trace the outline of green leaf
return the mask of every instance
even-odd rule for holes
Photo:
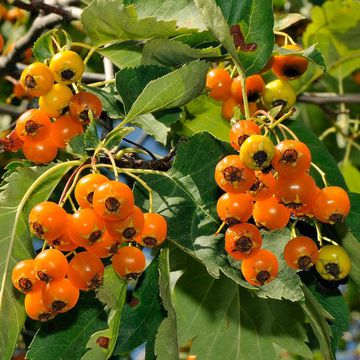
[[[58,31],[54,29],[47,32],[39,37],[34,44],[32,49],[34,57],[35,57],[37,61],[42,62],[50,58],[55,54],[55,49],[54,51],[52,40],[52,36]]]
[[[349,256],[352,264],[350,275],[351,278],[358,287],[360,287],[360,245],[359,240],[356,239],[352,233],[352,232],[346,229],[342,228],[341,232],[342,244]]]
[[[156,65],[172,67],[178,67],[191,61],[197,59],[218,58],[221,54],[220,49],[211,47],[202,49],[195,49],[181,42],[163,38],[152,40],[145,44],[143,51],[142,63],[146,65]]]
[[[360,193],[360,171],[354,166],[350,163],[348,161],[348,163],[340,165],[340,169],[343,176],[350,191],[358,193]]]
[[[105,139],[103,143],[104,148],[106,148],[111,151],[112,150],[118,148],[123,138],[125,137],[135,130],[134,128],[130,127],[120,127],[116,128],[112,131],[110,136]]]
[[[228,1],[216,0],[229,24],[234,25],[238,24],[244,39],[244,43],[249,45],[253,44],[254,50],[244,49],[244,46],[238,50],[238,55],[241,65],[245,70],[246,75],[255,74],[264,68],[273,50],[274,40],[274,35],[273,31],[274,23],[272,1],[256,0],[245,0],[241,1],[235,0],[226,0]]]
[[[251,291],[240,287],[232,281],[222,276],[219,280],[212,279],[200,265],[192,263],[175,285],[174,300],[178,321],[178,331],[179,345],[184,346],[192,341],[191,352],[204,359],[271,360],[279,359],[273,347],[274,343],[291,352],[307,358],[312,358],[312,353],[305,343],[307,339],[304,327],[304,315],[299,304],[283,301],[264,299],[254,296]]]
[[[194,61],[170,73],[148,83],[140,95],[136,100],[127,114],[126,118],[129,122],[138,116],[138,115],[156,111],[166,109],[182,106],[200,94],[200,92],[204,89],[206,74],[208,70],[208,66],[205,62],[199,61]]]
[[[115,272],[112,265],[109,265],[105,270],[103,284],[97,292],[97,297],[111,309],[108,318],[108,329],[104,330],[100,330],[92,334],[85,347],[89,350],[82,356],[81,360],[106,360],[110,358],[114,352],[119,333],[120,324],[126,295],[127,282],[120,278]],[[97,341],[100,337],[109,338],[108,348],[100,347]]]
[[[11,273],[13,268],[19,261],[33,257],[33,249],[31,240],[31,236],[28,230],[27,222],[28,214],[33,206],[42,201],[47,200],[50,195],[63,176],[74,166],[74,162],[56,164],[51,164],[45,167],[23,167],[19,168],[8,176],[3,182],[0,189],[0,223],[1,230],[0,241],[0,272],[1,276],[0,291],[0,321],[2,325],[0,332],[0,358],[5,360],[10,359],[16,345],[19,333],[22,328],[25,317],[25,313],[23,303],[23,296],[18,293],[13,287],[11,280]],[[23,196],[29,196],[28,202]],[[32,185],[31,193],[27,192]]]
[[[192,31],[183,28],[177,28],[177,24],[176,20],[167,21],[159,20],[154,16],[150,16],[142,18],[138,16],[135,5],[125,6],[122,0],[95,0],[82,12],[81,21],[87,34],[88,34],[95,46],[130,40],[145,40],[160,37],[170,37],[190,32]]]
[[[114,44],[104,48],[99,49],[97,52],[106,57],[116,66],[121,69],[125,67],[138,66],[141,64],[142,50],[138,44],[130,42],[126,43]]]
[[[274,28],[275,31],[280,31],[286,29],[291,26],[301,21],[306,19],[306,17],[298,13],[284,13],[286,14],[281,14],[275,17],[275,21]]]
[[[305,302],[300,303],[313,330],[319,343],[320,349],[325,359],[329,359],[330,360],[335,359],[333,354],[331,350],[331,336],[332,334],[331,329],[326,319],[331,320],[332,318],[328,312],[323,309],[309,289],[308,290],[304,285],[303,289],[305,296]]]
[[[99,143],[99,138],[97,130],[96,121],[91,121],[87,128],[85,132],[81,134],[76,136],[69,141],[66,148],[67,152],[68,152],[77,156],[82,157],[87,154],[87,150],[91,150],[96,148]],[[117,133],[114,132],[114,137]]]
[[[185,105],[185,110],[181,119],[181,127],[177,127],[178,132],[187,136],[192,136],[197,133],[206,131],[218,139],[224,141],[229,142],[229,135],[230,127],[229,122],[223,119],[221,112],[221,103],[211,98],[205,94],[198,97],[192,101]]]
[[[328,293],[319,292],[316,288],[316,285],[312,284],[312,285],[308,287],[311,292],[321,306],[332,316],[332,320],[330,322],[330,326],[332,333],[331,343],[332,345],[332,351],[334,355],[338,347],[339,342],[342,337],[344,332],[349,330],[350,324],[350,318],[349,309],[346,303],[344,298],[339,290],[335,289]]]
[[[169,254],[169,248],[163,248],[160,253],[159,260],[159,284],[160,294],[164,308],[167,312],[167,316],[160,325],[156,336],[155,347],[155,354],[158,360],[179,360],[179,355],[177,335],[177,325],[176,314],[172,302],[170,286],[170,277]]]
[[[190,255],[196,258],[206,266],[209,273],[219,279],[220,271],[242,286],[252,289],[264,297],[287,298],[294,301],[302,298],[302,294],[299,288],[299,280],[296,274],[281,262],[281,272],[278,279],[274,281],[274,286],[265,286],[260,289],[253,286],[244,281],[238,266],[234,267],[229,261],[225,252],[222,236],[214,237],[220,223],[216,211],[216,205],[219,195],[219,190],[214,180],[213,175],[216,164],[230,150],[229,146],[216,140],[206,133],[200,133],[193,136],[190,141],[179,146],[173,166],[168,172],[157,175],[147,175],[142,177],[153,190],[153,202],[154,210],[160,213],[166,218],[168,225],[168,239]],[[279,257],[285,243],[289,238],[289,233],[285,229],[283,233],[266,234],[264,242],[268,241],[276,250]],[[147,194],[140,188],[136,188],[137,204],[147,208],[148,204],[146,198]],[[270,243],[274,241],[279,244],[275,247]]]
[[[92,293],[83,293],[79,301],[75,308],[67,313],[58,315],[55,320],[43,324],[30,345],[30,349],[27,354],[27,359],[32,360],[62,360],[66,359],[79,360],[81,359],[86,350],[86,344],[90,336],[95,332],[106,327],[107,316],[100,302],[95,299]]]
[[[346,189],[346,184],[343,178],[336,162],[329,152],[326,147],[311,130],[306,127],[302,122],[298,120],[294,120],[287,123],[286,125],[292,130],[293,130],[298,137],[300,141],[304,142],[309,148],[311,152],[312,156],[312,161],[319,166],[321,170],[325,172],[327,181],[328,181],[329,185],[334,185],[342,187]],[[311,169],[311,174],[316,181],[318,186],[323,187],[324,185],[319,174],[313,169]]]
[[[350,202],[351,206],[349,214],[345,220],[346,224],[353,233],[357,238],[360,243],[360,225],[359,221],[360,211],[360,194],[354,193],[349,193]]]
[[[160,301],[159,292],[159,259],[157,256],[148,267],[143,275],[140,279],[129,301],[125,304],[122,316],[122,323],[120,327],[119,335],[114,354],[119,355],[130,351],[139,346],[146,341],[150,341],[155,338],[156,333],[160,324],[166,315]]]

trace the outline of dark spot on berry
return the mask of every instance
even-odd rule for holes
[[[281,157],[280,162],[293,164],[294,162],[295,164],[298,158],[298,153],[296,150],[292,149],[289,149],[285,150]]]
[[[134,307],[138,305],[140,301],[139,300],[139,299],[133,296],[132,296],[128,304],[129,304],[129,306],[133,308]]]
[[[310,269],[313,265],[311,257],[306,255],[304,256],[299,257],[297,263],[298,263],[298,267],[302,270],[306,271]]]
[[[87,123],[88,122],[90,121],[89,114],[88,115],[89,109],[85,108],[87,109],[85,109],[79,113],[79,117],[82,121]]]
[[[18,282],[19,286],[23,292],[27,292],[31,291],[32,287],[32,283],[29,279],[25,278],[20,278]]]
[[[103,283],[103,277],[99,274],[95,274],[95,275],[88,284],[89,289],[94,290],[101,286]]]
[[[268,159],[268,155],[265,151],[261,150],[259,151],[258,151],[254,154],[253,158],[257,166],[261,167],[266,161]]]
[[[102,336],[98,338],[97,338],[96,342],[99,346],[103,348],[108,349],[110,339],[108,337],[104,337]]]
[[[144,244],[147,246],[155,246],[157,244],[157,240],[153,237],[145,237],[142,239]]]
[[[36,135],[37,131],[44,125],[41,125],[32,120],[28,120],[25,124],[25,129],[26,133],[32,135]]]
[[[53,315],[51,313],[47,312],[39,314],[38,319],[39,321],[43,322],[50,321],[48,320],[52,319]]]
[[[241,236],[240,238],[235,241],[235,251],[239,251],[243,253],[248,253],[252,250],[253,244],[252,240],[249,237],[245,236]]]
[[[114,197],[108,197],[105,201],[105,206],[108,211],[112,213],[117,213],[119,212],[120,204],[119,200]]]
[[[284,206],[290,209],[292,209],[296,210],[300,208],[304,205],[303,203],[291,202],[286,203],[282,202],[281,202]]]
[[[37,222],[33,222],[32,224],[31,222],[31,227],[33,232],[38,238],[42,239],[45,233],[43,228],[41,224]]]
[[[28,74],[25,78],[25,87],[30,89],[34,89],[36,86],[36,82],[33,76],[29,75]]]
[[[103,231],[97,230],[93,232],[92,232],[89,237],[89,239],[88,239],[91,244],[96,243],[94,242],[98,241],[101,237],[103,233],[101,232]]]
[[[118,243],[115,243],[110,247],[109,252],[110,254],[114,254],[118,251],[119,245]]]
[[[272,105],[274,106],[272,107],[283,106],[285,107],[287,105],[287,101],[286,101],[282,99],[278,99],[278,100],[273,101]]]
[[[70,69],[66,69],[66,70],[61,71],[61,77],[63,81],[71,80],[74,77],[75,73],[75,72]]]
[[[338,213],[334,213],[329,216],[329,221],[333,223],[338,223],[343,222],[344,216],[342,214]]]
[[[238,144],[240,148],[242,145],[249,136],[250,135],[245,134],[238,137]]]
[[[265,270],[260,271],[257,275],[256,278],[256,280],[262,285],[264,285],[268,279],[269,279],[271,275],[270,275],[269,271]]]
[[[56,239],[52,241],[52,245],[57,246],[61,245],[61,240],[60,239]]]
[[[45,282],[48,283],[51,279],[47,274],[41,271],[39,271],[38,270],[37,275],[40,280]]]
[[[225,220],[225,221],[228,226],[232,226],[240,223],[241,221],[234,217],[227,217]]]
[[[133,227],[129,227],[125,229],[122,234],[124,238],[128,239],[132,239],[136,235],[136,231]]]
[[[93,200],[94,192],[90,192],[87,196],[86,198],[89,203],[92,204],[93,202]]]
[[[260,94],[256,92],[250,92],[248,95],[248,101],[251,102],[255,102],[260,98]]]
[[[252,186],[251,185],[250,191],[253,192],[257,192],[259,190],[262,183],[258,178]]]
[[[261,171],[263,174],[267,174],[271,172],[273,169],[272,165],[269,165],[268,167],[261,169]]]
[[[286,66],[283,70],[283,74],[288,78],[294,78],[298,77],[303,74],[302,73],[297,67],[290,66]]]
[[[339,264],[333,263],[329,263],[324,266],[326,272],[331,275],[336,279],[340,274],[340,269],[338,265]]]
[[[55,311],[57,312],[62,310],[66,307],[66,303],[60,300],[58,300],[54,301],[51,305],[54,312]]]
[[[223,171],[224,179],[232,183],[235,182],[239,182],[243,180],[243,169],[238,168],[233,166],[227,166]]]

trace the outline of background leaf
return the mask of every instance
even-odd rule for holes
[[[142,55],[142,51],[141,47],[137,44],[132,42],[125,42],[123,43],[115,44],[99,49],[97,52],[106,57],[116,66],[121,69],[125,67],[137,66],[141,64]]]

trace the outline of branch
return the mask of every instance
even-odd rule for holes
[[[347,103],[360,103],[360,94],[347,94],[341,95],[334,93],[304,93],[299,95],[297,99],[298,102],[309,103],[320,105],[330,104]]]

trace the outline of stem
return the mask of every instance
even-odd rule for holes
[[[70,184],[73,184],[74,177],[76,176],[79,171],[82,171],[82,169],[84,166],[85,165],[80,165],[71,175],[65,185],[62,193],[60,197],[58,205],[63,206],[63,200],[65,197],[70,186]]]
[[[269,128],[271,129],[277,126],[283,122],[283,121],[287,119],[291,116],[292,116],[295,110],[293,107],[291,110],[286,113],[277,120],[270,125]]]
[[[327,187],[328,185],[326,178],[326,175],[324,171],[322,171],[320,167],[315,164],[316,163],[311,162],[311,166],[319,173],[325,186]]]
[[[115,82],[115,79],[109,79],[111,80],[107,80],[99,82],[91,83],[87,85],[90,87],[100,87],[104,85],[111,84]]]
[[[213,235],[216,236],[222,231],[222,230],[226,224],[226,222],[222,222],[222,223],[218,229],[217,230],[215,234]]]
[[[321,231],[320,226],[317,220],[313,220],[316,230],[317,235],[317,239],[320,246],[321,248],[323,245],[323,241],[322,241],[323,239]]]
[[[98,48],[94,46],[95,47],[92,47],[85,58],[83,62],[84,64],[85,67],[87,63],[91,57],[94,53],[95,52],[96,52]]]
[[[293,131],[288,128],[288,127],[283,124],[278,124],[278,127],[282,128],[284,130],[289,134],[290,134],[292,138],[298,141],[299,141],[299,139]]]
[[[75,212],[77,211],[77,209],[71,197],[71,194],[68,198],[68,200],[72,208],[72,211]]]
[[[332,126],[334,127],[331,127],[327,129],[319,136],[319,140],[323,141],[326,137],[332,133],[335,133],[337,131],[336,127]]]
[[[350,159],[351,150],[353,143],[354,142],[350,139],[348,139],[343,161],[343,164],[345,164],[349,163]]]
[[[114,157],[116,160],[120,160],[125,154],[130,153],[139,153],[148,155],[148,152],[142,149],[132,148],[126,148],[117,152]]]
[[[245,117],[246,119],[250,119],[251,118],[250,113],[247,95],[246,90],[246,80],[244,72],[240,66],[237,62],[237,61],[233,59],[233,61],[237,70],[238,74],[238,75],[240,78],[241,83],[242,87],[243,102],[245,113]]]
[[[93,46],[89,45],[79,42],[72,42],[71,47],[81,47],[89,50],[93,49]]]
[[[323,236],[322,235],[322,240],[326,241],[332,244],[332,245],[336,245],[339,246],[339,244],[331,239],[327,237]]]
[[[113,156],[109,150],[107,148],[103,147],[100,151],[104,152],[108,157],[109,158],[113,169],[115,180],[117,180],[118,182],[119,177],[118,170],[117,172],[117,167]]]
[[[291,37],[291,36],[284,32],[278,31],[274,31],[274,34],[277,35],[285,37],[285,42],[290,41],[291,44],[296,45],[296,43]]]
[[[297,219],[292,223],[291,228],[291,239],[295,238],[296,236],[297,238],[296,224],[297,226],[298,219]]]

